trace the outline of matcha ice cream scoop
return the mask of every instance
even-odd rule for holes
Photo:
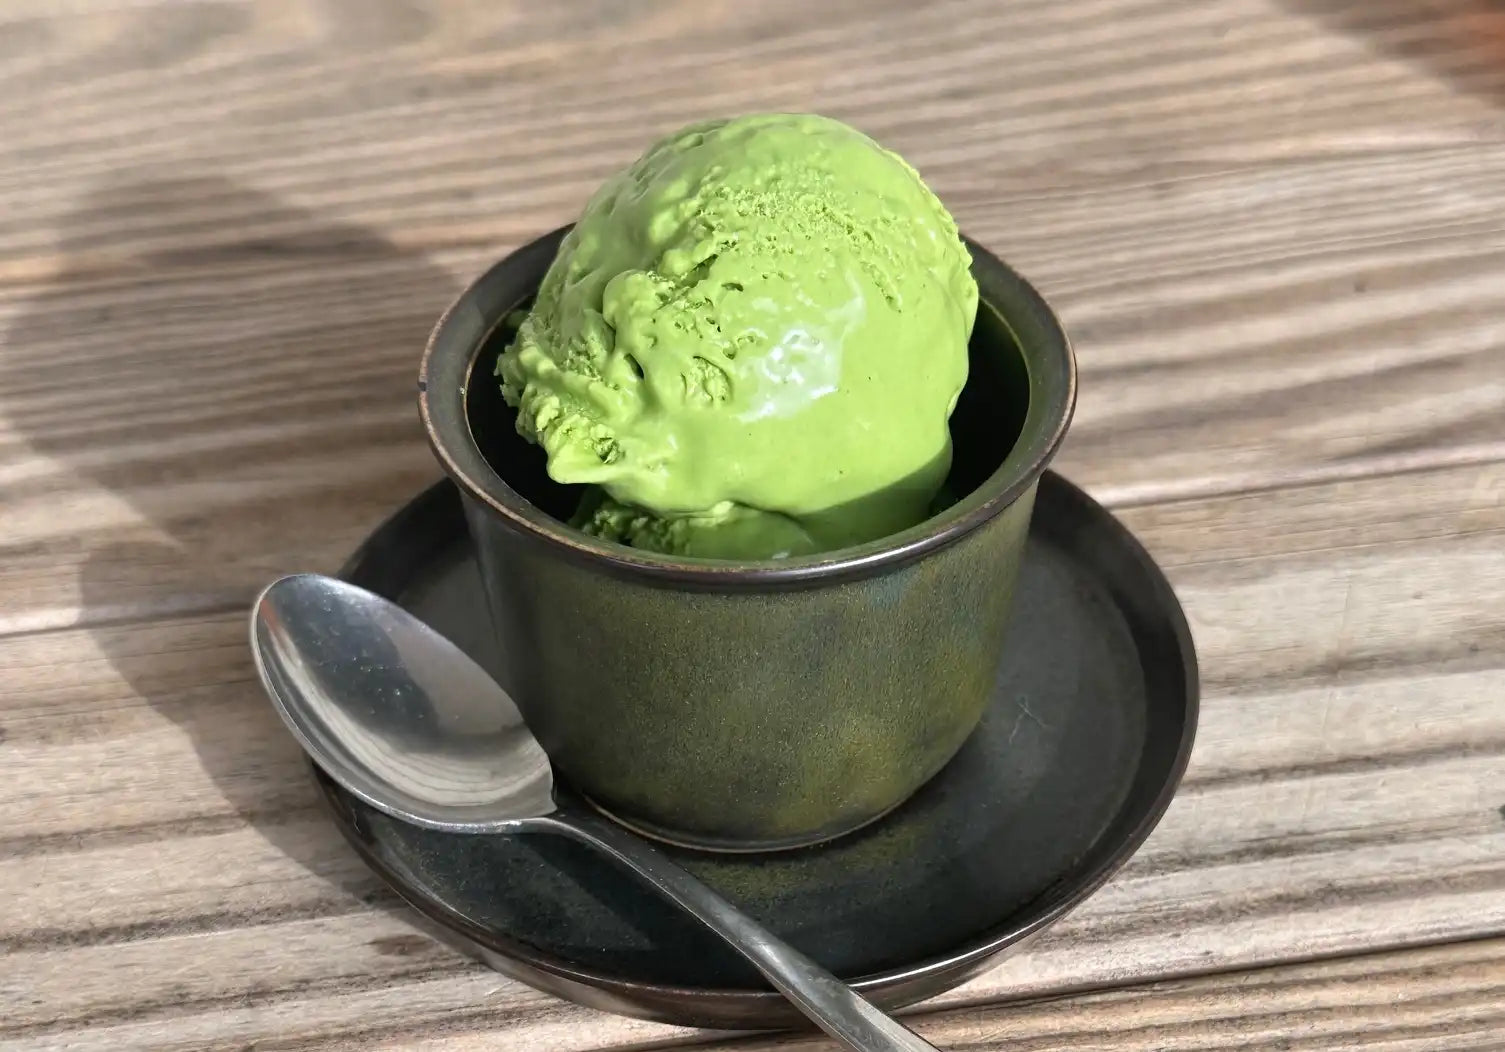
[[[590,532],[637,546],[682,554],[748,559],[812,553],[877,539],[921,521],[951,463],[948,419],[967,375],[967,348],[978,298],[968,255],[950,215],[905,161],[845,124],[819,116],[770,114],[695,124],[663,140],[600,188],[560,247],[530,313],[497,364],[505,400],[518,409],[517,429],[545,449],[550,476],[563,483],[596,483],[605,493],[584,505],[576,523]]]

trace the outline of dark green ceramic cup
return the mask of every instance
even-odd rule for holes
[[[565,526],[582,492],[548,479],[542,452],[519,437],[492,371],[510,336],[507,315],[530,301],[565,231],[560,229],[509,255],[476,280],[438,322],[424,355],[419,382],[421,415],[437,458],[460,489],[479,559],[510,692],[563,778],[620,821],[666,839],[717,850],[765,850],[811,843],[861,827],[905,800],[945,765],[978,723],[998,674],[1006,623],[1039,477],[1063,438],[1075,403],[1075,360],[1058,320],[1030,284],[970,241],[981,300],[972,343],[969,379],[952,419],[954,462],[947,488],[958,500],[925,523],[876,543],[802,559],[749,563],[677,559],[600,541]]]

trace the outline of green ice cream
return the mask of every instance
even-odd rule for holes
[[[822,548],[792,517],[726,502],[700,513],[669,516],[657,515],[613,499],[601,489],[588,494],[572,522],[587,533],[635,547],[693,557],[750,560],[812,554]]]
[[[505,400],[518,409],[517,428],[547,451],[549,475],[562,483],[596,483],[605,493],[587,500],[575,522],[588,532],[636,546],[686,555],[748,559],[812,553],[877,539],[921,521],[950,465],[949,416],[967,376],[967,346],[978,300],[968,255],[950,215],[908,164],[850,127],[819,116],[774,114],[695,124],[659,142],[596,193],[562,244],[528,316],[497,364]]]

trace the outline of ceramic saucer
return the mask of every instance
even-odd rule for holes
[[[988,713],[957,757],[909,802],[864,830],[814,848],[767,854],[710,854],[669,849],[683,864],[779,934],[890,1010],[934,995],[963,982],[1023,939],[1053,923],[1093,892],[1140,846],[1168,805],[1182,774],[1194,736],[1198,703],[1197,669],[1191,638],[1177,598],[1146,552],[1110,514],[1061,477],[1047,472],[1040,485],[1001,675]],[[732,950],[604,860],[570,841],[546,836],[466,836],[425,831],[388,817],[351,798],[315,771],[337,823],[368,864],[453,941],[493,967],[545,991],[602,1009],[673,1023],[720,1028],[774,1028],[802,1021]],[[494,671],[505,658],[490,646],[488,617],[456,490],[444,481],[413,500],[373,534],[342,571],[347,579],[402,602]]]

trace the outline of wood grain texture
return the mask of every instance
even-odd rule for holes
[[[1285,967],[1031,1002],[1001,1010],[992,1006],[943,1012],[918,1022],[920,1032],[941,1049],[1007,1052],[1163,1052],[1168,1049],[1229,1050],[1272,1047],[1284,1050],[1380,1048],[1405,1052],[1498,1048],[1505,1025],[1505,945],[1494,941]],[[739,1042],[741,1052],[831,1048],[817,1039],[787,1037]],[[417,1046],[458,1050],[484,1047],[476,1040],[454,1038]]]
[[[23,42],[0,72],[0,322],[6,349],[0,367],[0,630],[39,629],[242,604],[265,576],[301,565],[330,566],[375,518],[435,472],[417,430],[411,387],[416,352],[434,318],[468,277],[523,240],[570,218],[603,174],[681,120],[755,106],[814,106],[857,121],[916,160],[969,230],[1038,281],[1065,317],[1083,365],[1082,399],[1062,467],[1115,505],[1505,458],[1505,204],[1502,76],[1473,3],[1367,3],[1357,15],[1335,2],[1100,0],[1067,9],[1052,3],[827,4],[818,19],[798,3],[421,4],[266,3],[80,3],[47,13],[7,6],[6,39]]]
[[[1207,698],[1197,746],[1184,788],[1155,835],[1113,882],[1034,947],[942,1000],[977,1001],[1505,931],[1505,670],[1498,659],[1505,650],[1505,465],[1375,479],[1132,508],[1127,519],[1167,566],[1188,610],[1206,673]],[[383,950],[414,930],[318,814],[297,750],[256,692],[237,614],[195,615],[15,636],[0,641],[7,768],[19,774],[0,786],[0,808],[10,818],[0,850],[0,941],[18,978],[7,1023],[18,1040],[65,1032],[82,1047],[195,1048],[203,1033],[224,1041],[269,1039],[264,1020],[309,1017],[310,1034],[358,1029],[373,1041],[408,1017],[464,1012],[482,981],[471,965],[419,937],[402,956]],[[563,1012],[581,1048],[646,1037],[610,1017],[565,1008],[487,976],[507,1006],[483,1015],[543,1048]],[[262,1007],[217,1029],[227,1006],[249,998]],[[379,985],[389,1009],[374,1013],[370,991]],[[193,971],[170,965],[193,946]],[[123,884],[120,873],[151,875]]]
[[[290,741],[258,694],[244,647],[243,607],[271,575],[336,566],[367,530],[438,474],[418,432],[412,382],[425,333],[466,280],[510,248],[572,217],[598,181],[666,129],[699,117],[755,108],[817,109],[859,124],[915,162],[969,231],[1034,279],[1064,316],[1082,363],[1082,400],[1060,467],[1120,512],[1172,574],[1199,641],[1208,697],[1186,786],[1153,838],[1112,883],[1041,941],[933,1005],[923,1027],[943,1048],[1504,1048],[1505,918],[1505,273],[1505,17],[1491,0],[1027,0],[493,3],[483,0],[7,0],[0,15],[0,768],[0,1047],[19,1049],[621,1049],[707,1043],[712,1037],[592,1013],[535,993],[467,962],[425,934],[330,833]],[[807,1040],[739,1039],[734,1048],[815,1047]]]
[[[846,0],[823,4],[820,17],[793,0],[763,4],[648,2],[562,3],[540,12],[522,4],[261,2],[69,5],[73,11],[39,20],[12,15],[13,36],[31,35],[4,73],[0,125],[15,167],[6,183],[26,207],[60,221],[94,182],[156,165],[181,172],[185,158],[286,195],[334,220],[466,239],[547,213],[563,220],[604,173],[631,158],[651,135],[695,116],[756,106],[811,106],[859,121],[903,149],[947,191],[970,185],[1006,189],[1022,169],[1035,189],[1162,173],[1189,162],[1214,166],[1324,155],[1466,145],[1499,128],[1494,103],[1504,82],[1487,38],[1436,16],[1467,3],[1368,3],[1348,32],[1332,32],[1317,1],[1221,0],[1191,6],[1166,0],[1095,0],[1067,9],[1041,0],[995,5],[956,0],[924,5]],[[90,244],[100,256],[180,232],[148,216],[96,228]],[[51,246],[45,226],[6,216],[5,256],[46,260]],[[37,107],[54,117],[46,124],[27,120]]]
[[[258,583],[287,568],[334,565],[374,520],[438,474],[418,427],[412,387],[416,356],[430,325],[463,280],[490,257],[474,249],[418,254],[356,230],[309,228],[286,243],[237,245],[139,261],[140,273],[72,279],[46,289],[0,289],[0,323],[7,345],[0,367],[0,535],[6,556],[0,578],[0,627],[15,630],[57,627],[182,608],[242,606]],[[1457,260],[1381,249],[1210,278],[1181,272],[1119,288],[1063,290],[1060,304],[1080,344],[1083,393],[1060,466],[1107,502],[1117,505],[1460,464],[1497,464],[1505,451],[1504,236],[1499,249]],[[247,195],[220,182],[192,182],[177,191],[241,200]],[[1120,201],[1100,218],[1145,212],[1141,204]],[[1101,243],[1101,228],[1078,232],[1084,244]],[[1226,205],[1207,201],[1208,222]],[[251,194],[257,208],[281,208]]]

